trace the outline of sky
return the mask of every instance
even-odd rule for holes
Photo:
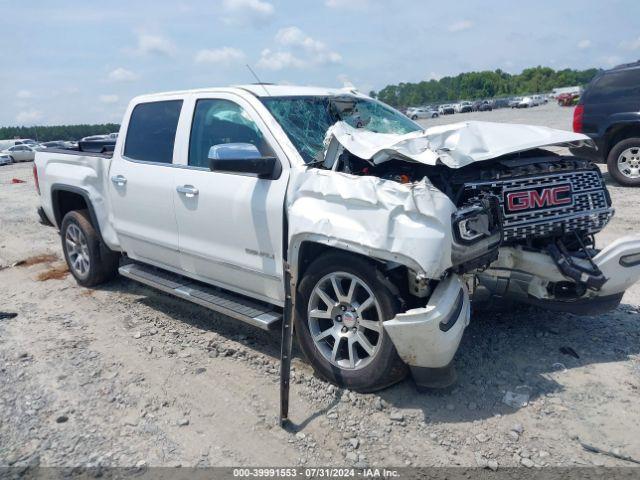
[[[608,67],[640,59],[639,0],[537,0],[533,1],[479,0],[436,1],[428,0],[155,0],[99,1],[83,0],[0,0],[5,27],[0,38],[0,126],[119,122],[129,100],[135,95],[161,91],[252,83],[256,81],[246,67],[249,63],[262,81],[333,87],[352,85],[365,92],[379,90],[389,84],[420,81],[468,71],[501,69],[513,73],[538,65],[560,68]]]

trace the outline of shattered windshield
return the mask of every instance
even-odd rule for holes
[[[327,130],[335,123],[340,120],[344,121],[354,128],[362,128],[369,131],[381,133],[404,134],[420,130],[420,126],[395,110],[377,101],[346,95],[344,96],[306,96],[284,97],[266,97],[261,99],[265,105],[281,126],[303,158],[306,163],[322,160],[323,151],[323,143]]]

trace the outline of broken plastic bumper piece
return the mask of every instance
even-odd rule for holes
[[[461,340],[464,329],[468,325],[470,316],[470,300],[461,276],[452,273],[438,284],[425,307],[408,310],[383,324],[401,358],[411,369],[416,383],[419,387],[440,388],[446,387],[455,381],[455,372],[453,368],[453,359]]]
[[[640,235],[636,234],[623,237],[618,239],[602,250],[592,260],[607,280],[601,287],[599,291],[599,295],[609,295],[623,292],[640,279]]]

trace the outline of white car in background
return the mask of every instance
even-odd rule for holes
[[[456,113],[462,113],[471,112],[473,109],[473,104],[469,101],[461,101],[460,103],[456,104],[454,108]]]
[[[430,107],[410,107],[407,111],[406,115],[413,120],[421,119],[426,118],[435,118],[439,116],[438,111]]]
[[[543,95],[534,95],[531,97],[535,106],[544,105],[542,104],[547,103],[547,100],[545,96]]]
[[[517,108],[527,108],[535,106],[532,97],[523,97],[517,105]]]
[[[35,149],[30,146],[22,144],[24,145],[16,145],[5,150],[1,152],[11,157],[14,162],[34,161],[35,157]]]

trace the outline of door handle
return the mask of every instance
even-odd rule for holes
[[[125,185],[127,183],[127,179],[124,176],[120,175],[116,175],[111,177],[111,181],[116,185],[121,186]]]
[[[191,185],[184,185],[176,187],[177,192],[183,194],[188,197],[193,197],[199,194],[199,190]]]

